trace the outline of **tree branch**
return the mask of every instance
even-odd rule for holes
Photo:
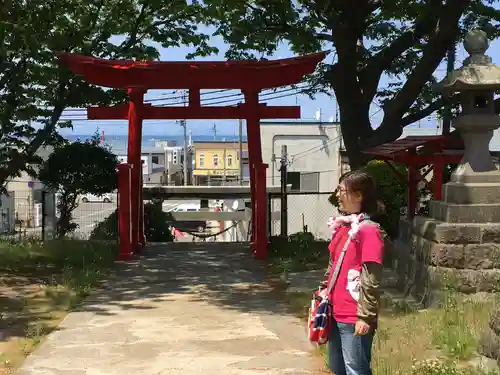
[[[448,99],[441,97],[430,104],[426,107],[419,111],[408,115],[402,118],[401,122],[401,126],[405,127],[423,119],[441,108],[447,104],[452,105],[458,104],[460,100],[459,96],[456,95]],[[497,98],[494,102],[495,109],[495,113],[500,115],[500,98]]]
[[[433,30],[439,21],[439,15],[441,12],[435,10],[442,8],[441,0],[433,0],[428,2],[427,11],[423,13],[419,19],[415,22],[415,26],[412,31],[408,31],[402,34],[389,45],[371,58],[368,62],[365,68],[360,74],[360,80],[362,81],[365,100],[371,102],[377,91],[380,80],[383,73],[390,68],[395,58],[401,55],[407,50],[416,44],[422,38]]]
[[[402,129],[400,120],[412,105],[426,83],[439,65],[450,44],[455,40],[456,36],[459,32],[459,20],[464,11],[470,4],[471,0],[450,0],[443,9],[442,16],[437,26],[433,37],[430,38],[423,50],[422,57],[407,79],[407,80],[395,97],[387,103],[384,120],[378,130],[384,132],[393,133],[396,138],[401,134]]]
[[[142,23],[146,16],[146,11],[149,4],[145,1],[142,5],[140,12],[135,21],[134,26],[130,35],[127,41],[124,45],[122,49],[122,52],[126,52],[132,48],[137,42],[139,31]]]
[[[334,41],[334,37],[330,34],[322,33],[318,33],[314,36],[318,39],[328,41],[333,43]]]
[[[430,115],[441,108],[446,104],[453,104],[457,103],[459,99],[458,95],[447,100],[443,97],[441,97],[430,104],[426,107],[419,111],[407,115],[402,118],[400,123],[401,127],[405,127],[423,119],[424,118]]]

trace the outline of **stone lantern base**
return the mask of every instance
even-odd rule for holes
[[[500,172],[488,172],[481,178],[482,173],[475,174],[474,182],[451,182],[443,186],[443,200],[430,202],[430,217],[416,217],[410,222],[406,220],[401,222],[397,264],[399,281],[399,285],[407,287],[418,299],[430,296],[429,291],[446,289],[450,289],[465,293],[486,292],[495,292],[500,290]]]

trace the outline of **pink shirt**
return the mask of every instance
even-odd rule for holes
[[[382,264],[383,252],[384,244],[377,226],[372,224],[361,224],[359,231],[355,237],[351,241],[347,249],[338,277],[337,281],[330,296],[333,306],[333,312],[334,318],[337,322],[346,323],[356,323],[357,319],[357,304],[359,299],[360,281],[360,277],[363,263],[371,262]],[[332,276],[337,260],[348,237],[348,231],[351,227],[346,225],[338,228],[329,246],[330,254],[333,261],[332,269],[329,276],[329,281]]]

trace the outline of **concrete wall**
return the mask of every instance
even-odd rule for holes
[[[341,142],[340,129],[339,125],[332,123],[309,122],[299,123],[280,123],[264,122],[261,127],[262,153],[263,161],[269,164],[267,172],[267,184],[280,185],[280,168],[281,145],[287,145],[289,172],[300,172],[304,175],[313,176],[319,179],[317,185],[301,186],[301,190],[321,192],[333,192],[337,185],[340,174],[341,160],[339,150]],[[328,194],[319,194],[307,195],[290,195],[288,199],[288,230],[289,234],[301,231],[303,226],[302,215],[309,231],[319,238],[331,238],[331,233],[326,224],[328,218],[336,213],[335,208],[328,203]],[[280,201],[276,199],[271,202],[273,234],[279,233],[279,223]]]

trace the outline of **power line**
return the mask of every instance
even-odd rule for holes
[[[343,137],[340,135],[335,138],[333,138],[328,141],[324,144],[318,145],[311,148],[298,153],[291,156],[292,163],[295,161],[302,159],[303,157],[308,156],[321,151],[328,145],[334,142],[340,141],[339,140]]]
[[[183,95],[177,95],[179,96],[175,96],[167,98],[161,98],[161,97],[149,99],[145,99],[144,102],[148,103],[150,102],[154,102],[162,100],[166,100],[166,99],[170,100],[181,99],[185,100],[185,96]],[[200,93],[200,96],[209,95],[217,93],[230,91],[230,89],[223,89],[219,90],[215,90],[211,91],[203,92]],[[163,94],[163,96],[167,96],[169,94]]]
[[[309,85],[304,85],[304,86],[285,89],[277,92],[265,93],[260,96],[267,101],[278,99],[300,94],[304,93],[312,87]],[[227,100],[218,101],[214,102],[208,104],[213,105],[227,103],[233,103],[227,106],[234,106],[238,105],[241,101],[241,99],[229,99]],[[85,118],[79,119],[81,118],[73,118],[67,116],[77,116],[80,114],[64,114],[60,120],[63,121],[67,120],[84,121],[90,121]],[[282,95],[283,92],[296,91],[288,94]],[[168,105],[166,104],[162,105],[157,106],[159,107],[164,107]],[[217,97],[212,99],[218,99]]]
[[[162,103],[157,106],[180,105],[189,104],[184,95],[178,96],[166,99],[164,98],[156,98],[143,101],[146,103],[167,100],[167,103]],[[285,92],[311,86],[307,83],[301,86],[294,86],[282,90],[270,89],[263,90],[263,91],[258,97],[275,94],[277,92]],[[235,99],[227,101],[232,101],[236,100],[241,101],[244,95],[243,93],[232,93],[234,94],[225,95],[209,98],[205,98],[201,99],[202,104],[208,101],[218,100],[222,98],[229,98],[234,97]],[[79,112],[86,111],[86,108],[69,108],[64,111],[67,112]],[[201,93],[200,96],[222,92],[232,91],[228,89],[229,90],[216,90],[208,92]],[[177,98],[184,99],[180,102],[178,101],[172,102],[172,100]],[[212,104],[217,104],[215,103],[209,103]]]

